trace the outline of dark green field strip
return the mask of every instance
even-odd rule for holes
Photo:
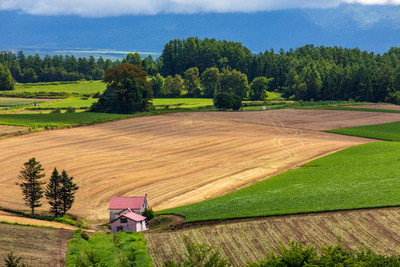
[[[400,141],[400,122],[396,122],[394,123],[390,123],[374,125],[355,127],[339,129],[332,130],[328,130],[327,132],[348,135],[357,136],[375,139],[390,141]]]
[[[400,143],[394,142],[377,142],[349,148],[328,156],[313,161],[296,170],[292,170],[235,192],[203,202],[159,212],[165,214],[171,213],[184,216],[187,222],[196,221],[228,219],[314,212],[400,205]]]
[[[50,127],[61,127],[70,126],[103,122],[115,120],[125,118],[131,117],[134,115],[111,114],[101,113],[79,112],[81,113],[69,113],[51,114],[53,113],[45,114],[0,114],[0,124],[6,125],[10,125],[23,126],[35,128]]]

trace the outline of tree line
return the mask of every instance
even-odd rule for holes
[[[346,100],[400,103],[400,48],[394,47],[382,54],[346,48],[306,45],[295,49],[275,51],[271,49],[262,53],[254,54],[240,43],[205,38],[204,40],[194,37],[172,40],[165,45],[160,57],[155,60],[150,56],[142,59],[139,53],[130,53],[121,61],[104,60],[101,56],[97,61],[94,57],[76,59],[72,56],[47,56],[42,59],[37,55],[25,57],[21,50],[17,55],[8,51],[0,53],[0,64],[8,68],[15,81],[20,82],[79,80],[80,79],[101,79],[109,67],[114,67],[122,63],[128,63],[139,66],[151,76],[154,97],[212,97],[221,92],[233,93],[243,99],[258,100],[265,100],[267,90],[280,92],[287,99],[310,101],[311,100]]]
[[[15,53],[2,51],[0,54],[0,66],[7,67],[15,81],[21,83],[49,82],[58,81],[96,80],[101,80],[103,76],[108,68],[113,67],[121,63],[119,60],[113,61],[100,57],[96,60],[93,56],[75,58],[73,55],[69,56],[55,55],[52,57],[47,55],[42,59],[38,54],[25,56],[24,51],[19,51],[16,55]],[[127,55],[127,56],[122,62],[130,63],[147,67],[150,71],[149,73],[155,73],[151,71],[157,65],[151,56],[143,60],[140,57],[140,64],[136,60],[138,53],[132,53]],[[1,68],[0,73],[2,73]]]

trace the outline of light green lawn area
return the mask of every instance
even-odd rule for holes
[[[171,106],[188,107],[195,107],[213,105],[213,101],[212,99],[204,98],[157,98],[152,100],[154,106],[165,106],[167,105],[173,107]]]
[[[79,112],[75,113],[61,113],[57,114],[51,113],[38,113],[16,114],[0,114],[0,124],[7,125],[23,126],[35,129],[48,128],[65,127],[88,124],[104,122],[109,121],[137,116],[142,115],[140,114],[129,115],[119,114],[97,113],[87,112]]]
[[[78,81],[80,82],[62,83],[63,82],[57,83],[58,82],[50,83],[24,84],[17,83],[14,91],[19,92],[62,92],[74,94],[91,94],[99,92],[102,93],[106,88],[106,84],[101,81]]]
[[[400,142],[376,142],[349,148],[333,154],[313,161],[296,170],[292,170],[235,192],[203,202],[162,211],[158,213],[174,213],[185,217],[187,222],[194,221],[215,220],[302,213],[352,209],[400,205]]]
[[[61,99],[50,102],[40,103],[38,107],[42,109],[47,108],[51,109],[58,108],[64,109],[69,107],[76,108],[80,108],[84,109],[85,108],[89,108],[93,103],[98,101],[98,99],[88,98],[89,99],[75,98],[69,98],[65,99]]]

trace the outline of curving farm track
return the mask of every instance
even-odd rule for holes
[[[76,196],[76,202],[71,212],[83,216],[92,221],[104,221],[108,218],[107,208],[111,196],[149,195],[150,206],[156,210],[168,208],[200,201],[230,192],[274,175],[299,166],[313,159],[347,147],[372,141],[365,139],[325,133],[321,130],[387,122],[400,121],[400,114],[339,111],[280,110],[257,112],[212,112],[178,113],[159,116],[135,118],[85,127],[39,132],[0,140],[0,206],[12,209],[25,209],[19,188],[16,184],[19,171],[25,161],[34,156],[45,168],[48,180],[53,168],[64,169],[72,176],[80,187]],[[41,209],[49,208],[45,204]]]

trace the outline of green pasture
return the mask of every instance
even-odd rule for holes
[[[98,101],[98,99],[88,98],[69,98],[65,99],[61,99],[50,102],[40,103],[38,107],[36,108],[43,109],[50,109],[59,108],[64,109],[70,107],[74,108],[81,109],[89,108],[93,103]]]
[[[301,168],[289,171],[238,191],[206,201],[159,212],[163,214],[176,214],[186,217],[186,222],[197,221],[214,220],[290,214],[329,211],[389,206],[396,206],[400,204],[400,142],[376,142],[349,148],[306,164]]]
[[[63,92],[67,93],[80,95],[89,94],[93,94],[98,92],[102,93],[106,88],[106,84],[101,81],[81,81],[77,82],[64,82],[66,83],[61,82],[43,83],[26,84],[16,83],[14,92]]]
[[[209,106],[213,106],[213,100],[208,98],[156,98],[152,100],[153,105],[157,107],[163,107],[168,106],[171,108],[179,107],[180,108],[193,108]]]
[[[7,107],[18,106],[29,105],[33,105],[34,103],[38,103],[42,102],[40,101],[24,100],[9,98],[1,98],[0,101],[0,107]]]
[[[400,122],[396,122],[394,123],[390,123],[374,125],[345,128],[341,129],[329,130],[327,132],[342,134],[347,135],[357,136],[375,139],[390,141],[400,141]]]
[[[41,113],[19,114],[0,114],[0,124],[6,125],[23,126],[35,129],[39,128],[48,128],[67,127],[71,126],[98,123],[120,119],[132,117],[136,115],[113,114],[103,113],[81,112],[76,113],[61,113],[57,114],[49,113]]]

